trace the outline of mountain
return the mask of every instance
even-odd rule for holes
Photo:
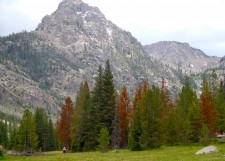
[[[146,45],[145,48],[146,52],[151,56],[157,60],[158,60],[176,69],[181,69],[185,72],[190,74],[191,73],[197,73],[204,70],[208,68],[217,67],[219,64],[220,58],[218,57],[212,57],[208,56],[202,51],[198,49],[192,47],[187,43],[183,43],[172,41],[163,41],[161,42],[155,43],[150,45]]]
[[[0,111],[11,115],[16,114],[21,114],[25,107],[33,110],[37,107],[41,107],[56,118],[65,97],[70,96],[74,102],[81,82],[86,79],[92,89],[94,85],[98,67],[100,65],[104,66],[106,60],[110,60],[117,90],[121,89],[123,85],[126,85],[130,94],[134,93],[136,85],[146,78],[150,84],[161,84],[161,77],[165,78],[169,88],[175,92],[180,90],[181,85],[178,77],[175,71],[171,68],[166,67],[158,61],[153,59],[145,50],[141,43],[128,32],[119,28],[104,16],[97,7],[93,7],[79,0],[63,0],[59,5],[57,10],[53,13],[44,17],[38,26],[35,31],[19,33],[0,38],[0,71],[1,75],[0,82]]]

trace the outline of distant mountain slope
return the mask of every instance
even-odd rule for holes
[[[45,16],[34,32],[26,32],[15,34],[0,38],[0,61],[1,65],[0,72],[5,71],[0,80],[0,87],[11,94],[1,93],[4,101],[0,101],[2,112],[9,107],[22,112],[25,105],[33,109],[39,106],[44,108],[51,114],[57,115],[59,108],[63,101],[64,97],[71,96],[74,101],[81,82],[84,80],[88,80],[90,87],[94,86],[98,67],[100,64],[104,66],[106,60],[109,59],[112,66],[116,87],[119,91],[125,84],[129,90],[129,94],[133,94],[138,83],[144,79],[148,80],[150,84],[161,84],[161,76],[166,79],[169,88],[174,92],[179,90],[181,86],[179,78],[174,70],[167,68],[161,63],[152,59],[147,53],[142,45],[130,33],[119,28],[105,17],[96,7],[92,7],[80,0],[64,0],[59,5],[58,9],[49,16]]]
[[[217,66],[220,59],[221,58],[207,56],[204,52],[198,49],[192,48],[189,44],[172,41],[164,41],[160,42],[145,46],[145,50],[147,51],[149,55],[162,62],[176,69],[180,68],[188,73],[193,72],[198,72],[206,69],[207,68],[215,67]]]

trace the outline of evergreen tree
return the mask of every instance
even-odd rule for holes
[[[203,123],[208,126],[210,135],[212,136],[215,135],[217,125],[218,113],[216,109],[214,103],[213,105],[213,100],[211,90],[210,92],[208,81],[207,83],[206,79],[203,79],[203,84],[201,98],[201,105],[202,115]]]
[[[192,131],[196,129],[192,129],[190,120],[189,119],[188,114],[190,110],[190,108],[193,108],[191,107],[196,105],[195,104],[197,101],[197,96],[195,92],[193,90],[190,85],[189,78],[186,76],[185,82],[184,87],[183,85],[180,95],[179,93],[179,98],[177,106],[177,129],[179,132],[179,142],[185,144],[189,143],[191,139]],[[191,117],[190,119],[192,119]]]
[[[67,97],[65,101],[65,105],[62,106],[61,110],[61,114],[60,119],[57,125],[57,131],[60,142],[68,149],[72,148],[71,147],[71,142],[70,131],[72,119],[73,118],[74,108],[71,100],[70,97]]]
[[[215,101],[215,106],[219,114],[219,116],[217,122],[217,128],[221,134],[222,133],[225,132],[225,96],[223,83],[221,80],[220,85],[217,91]]]
[[[115,110],[116,111],[115,114],[113,122],[113,126],[112,137],[112,144],[111,142],[112,148],[118,149],[119,148],[120,148],[121,139],[120,134],[119,120],[118,103],[119,98],[117,97],[116,105]]]
[[[48,124],[48,118],[46,112],[41,108],[37,108],[35,112],[35,118],[36,128],[36,132],[38,136],[38,149],[41,149],[42,151],[46,151],[47,149],[49,137]]]
[[[99,148],[102,152],[106,152],[108,149],[110,142],[109,132],[108,132],[107,128],[101,128],[99,135],[97,139],[97,140],[99,144],[98,146]]]
[[[104,127],[108,129],[110,137],[112,136],[113,126],[113,121],[115,116],[116,100],[115,101],[116,96],[115,89],[113,81],[113,76],[110,65],[109,61],[107,61],[106,64],[105,69],[103,74],[102,69],[102,68],[103,67],[99,66],[98,75],[95,86],[93,90],[93,96],[92,101],[93,106],[91,111],[93,116],[92,119],[95,123],[95,129],[93,129],[93,135],[96,141],[96,139],[100,131],[100,129]]]
[[[210,86],[210,90],[212,94],[212,99],[214,103],[216,98],[218,88],[219,86],[218,78],[215,70],[213,70],[212,74],[210,76],[210,81],[209,82]]]
[[[73,151],[85,151],[92,150],[94,147],[94,139],[92,133],[90,130],[93,126],[93,124],[91,116],[91,100],[89,88],[87,81],[86,81],[82,84],[81,85],[80,90],[78,94],[76,102],[77,102],[75,109],[76,109],[74,113],[73,120],[71,127],[72,147]]]
[[[165,79],[163,78],[162,77],[162,82],[160,91],[161,93],[160,97],[163,105],[161,109],[161,113],[160,120],[162,127],[162,134],[163,140],[165,140],[168,144],[173,145],[175,141],[174,139],[176,137],[172,134],[175,134],[176,124],[174,123],[175,119],[175,112],[169,98],[169,92],[167,88]],[[170,138],[170,137],[174,137],[174,138]]]
[[[18,145],[16,145],[16,149],[30,153],[34,151],[37,147],[38,143],[38,137],[36,133],[36,129],[35,120],[33,115],[27,108],[24,112],[19,128],[18,133],[17,139]]]
[[[55,131],[53,123],[51,119],[49,119],[48,122],[48,131],[47,129],[48,133],[48,143],[46,149],[47,151],[51,151],[56,150],[57,146],[57,144],[56,146],[57,142],[56,131]]]
[[[130,106],[130,102],[129,98],[127,94],[127,91],[126,86],[123,86],[122,92],[121,93],[119,97],[118,104],[118,121],[119,121],[117,125],[119,129],[119,137],[121,138],[117,138],[121,141],[120,142],[119,146],[122,148],[123,148],[127,147],[128,139],[128,128],[130,121],[130,113],[131,111]]]
[[[4,146],[4,148],[7,148],[8,146],[8,131],[7,122],[5,119],[3,123],[3,121],[0,121],[0,144]]]
[[[14,150],[15,150],[16,145],[16,141],[17,133],[18,129],[16,129],[15,126],[10,134],[9,141],[9,149]]]
[[[188,119],[190,123],[191,130],[190,131],[191,135],[190,133],[190,141],[193,142],[199,142],[200,137],[201,133],[202,123],[203,122],[202,119],[202,113],[200,105],[200,103],[196,98],[196,100],[192,102],[192,106],[189,108],[188,115]]]
[[[103,77],[103,82],[102,80],[103,86],[103,108],[101,112],[101,114],[100,123],[101,127],[105,127],[109,130],[109,134],[110,136],[112,135],[113,125],[113,118],[115,115],[115,99],[116,95],[115,90],[113,79],[113,76],[110,65],[109,60],[107,60],[106,63],[104,72]]]
[[[141,123],[142,131],[143,131],[140,138],[140,142],[142,147],[142,149],[149,149],[156,148],[162,145],[162,134],[161,136],[162,131],[160,119],[159,120],[160,116],[161,109],[163,105],[160,98],[160,89],[154,86],[153,85],[152,89],[148,89],[146,92],[146,93],[140,101],[141,107],[142,107],[141,112]]]
[[[92,104],[91,108],[92,118],[91,118],[93,122],[94,126],[93,131],[92,129],[92,134],[91,134],[95,141],[94,142],[95,147],[98,143],[96,141],[97,136],[98,138],[98,134],[101,128],[100,119],[102,116],[101,117],[101,112],[102,112],[104,107],[103,100],[103,74],[102,67],[100,64],[98,71],[98,77],[96,78],[96,82],[94,88],[92,92]]]
[[[140,151],[141,149],[140,136],[142,135],[141,122],[141,115],[139,106],[137,106],[137,107],[134,119],[132,125],[128,141],[128,148],[132,151]]]
[[[135,117],[137,107],[138,101],[140,101],[142,97],[142,88],[141,83],[136,89],[135,95],[132,105],[131,118],[130,123],[131,121],[131,125]]]

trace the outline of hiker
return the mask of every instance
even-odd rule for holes
[[[66,153],[66,148],[64,146],[63,151],[63,153]]]

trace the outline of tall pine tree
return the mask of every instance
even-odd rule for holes
[[[21,121],[20,124],[17,136],[17,144],[18,142],[16,149],[19,150],[24,151],[28,153],[32,153],[37,147],[38,143],[38,137],[36,133],[36,128],[35,119],[32,113],[27,109],[28,110],[25,110]]]
[[[130,102],[129,98],[127,94],[127,91],[126,86],[123,86],[122,92],[121,93],[119,97],[118,104],[118,115],[119,121],[117,125],[119,129],[120,144],[118,145],[122,148],[123,148],[127,147],[128,139],[128,134],[130,119],[130,113],[131,111],[130,106]]]
[[[203,79],[203,84],[201,98],[201,105],[202,115],[203,123],[208,126],[209,130],[209,134],[212,136],[215,135],[217,125],[218,113],[216,109],[214,103],[213,105],[213,100],[212,93],[209,88],[209,85],[206,79]]]
[[[59,139],[63,145],[64,146],[68,149],[72,148],[71,147],[71,144],[70,129],[73,116],[74,110],[74,108],[71,100],[70,97],[67,97],[65,101],[65,105],[62,106],[61,111],[60,119],[57,126],[57,131],[59,138]]]
[[[46,151],[47,150],[47,146],[49,137],[48,134],[49,136],[48,125],[48,118],[46,112],[41,108],[37,108],[35,112],[35,118],[36,128],[36,132],[38,136],[38,148],[42,150],[42,151]]]
[[[94,140],[92,133],[90,130],[94,125],[93,124],[91,116],[91,100],[89,88],[87,81],[85,81],[85,82],[81,84],[80,90],[77,97],[75,110],[73,118],[72,126],[71,127],[72,147],[73,151],[85,151],[92,150],[94,146],[93,144]]]
[[[101,116],[100,121],[101,127],[105,127],[108,129],[110,137],[112,135],[113,125],[113,118],[115,115],[115,96],[116,96],[114,84],[113,79],[113,75],[111,69],[111,67],[108,59],[106,62],[104,73],[103,76],[103,108],[101,112]]]

